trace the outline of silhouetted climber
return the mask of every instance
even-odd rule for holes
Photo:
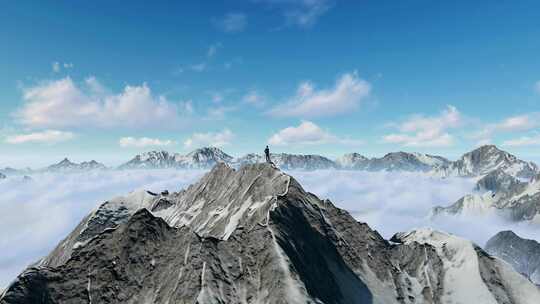
[[[270,157],[270,153],[269,148],[267,145],[264,151],[267,164],[268,163],[272,163]]]

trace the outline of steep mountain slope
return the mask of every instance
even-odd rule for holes
[[[538,174],[539,170],[538,166],[531,162],[527,162],[519,159],[515,156],[499,149],[493,145],[485,145],[465,154],[458,160],[440,168],[436,171],[443,176],[481,176],[489,173],[495,170],[499,169],[512,176],[528,179]]]
[[[172,168],[176,167],[175,153],[174,155],[166,151],[150,151],[137,155],[132,159],[126,163],[119,166],[119,169],[153,169]]]
[[[214,167],[213,166],[218,163],[229,163],[233,161],[233,157],[225,153],[221,150],[217,148],[213,147],[206,147],[195,150],[184,156],[177,155],[175,159],[178,167],[182,168],[195,169],[201,169]]]
[[[403,244],[390,244],[365,224],[356,222],[348,213],[307,192],[290,176],[266,164],[246,165],[236,171],[221,162],[197,183],[180,192],[157,194],[141,191],[106,202],[86,217],[76,229],[48,256],[37,265],[26,270],[7,289],[0,299],[0,303],[284,303],[448,303],[449,299],[470,303],[535,303],[540,296],[538,289],[523,277],[467,241],[426,229],[398,235],[392,240]]]
[[[501,258],[514,267],[515,270],[529,278],[535,284],[540,285],[540,243],[534,240],[524,239],[520,237],[511,231],[501,231],[491,238],[490,238],[486,244],[485,249],[491,255]]]
[[[527,221],[535,223],[540,223],[540,174],[528,182],[522,182],[499,169],[487,175],[478,181],[476,188],[480,190],[488,190],[488,191],[469,194],[463,197],[448,207],[435,207],[432,212],[434,216],[442,214],[459,215],[493,215],[500,216],[513,221]]]

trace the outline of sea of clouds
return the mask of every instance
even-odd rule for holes
[[[46,254],[77,225],[82,218],[105,200],[140,189],[158,192],[162,190],[179,191],[200,178],[205,171],[150,170],[134,171],[108,171],[72,174],[35,174],[30,181],[18,175],[0,181],[0,246],[0,288],[5,287],[26,267]],[[482,245],[498,231],[511,229],[523,237],[540,240],[540,229],[528,225],[507,223],[499,219],[480,217],[440,217],[433,220],[428,216],[431,208],[438,205],[449,205],[474,188],[474,180],[462,178],[441,179],[418,173],[396,173],[323,170],[313,172],[289,171],[306,189],[322,198],[328,198],[336,205],[349,211],[357,220],[365,222],[387,239],[395,233],[423,227],[430,227],[459,235]]]

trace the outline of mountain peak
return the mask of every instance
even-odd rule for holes
[[[390,244],[366,224],[357,222],[349,213],[305,191],[296,180],[270,164],[264,163],[245,165],[236,170],[224,163],[219,163],[196,183],[179,192],[162,195],[140,191],[108,201],[86,217],[39,265],[24,272],[2,293],[0,303],[19,303],[48,302],[85,303],[92,299],[111,303],[128,302],[138,298],[153,303],[295,303],[345,304],[350,303],[410,303],[398,299],[412,299],[416,302],[437,303],[448,302],[448,295],[465,304],[471,297],[481,299],[498,297],[506,299],[515,294],[526,294],[531,301],[516,301],[516,304],[533,303],[540,295],[536,287],[497,259],[491,258],[470,242],[447,234],[425,230],[400,235],[401,245]],[[460,278],[468,278],[464,284]]]

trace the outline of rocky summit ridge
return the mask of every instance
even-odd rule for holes
[[[234,169],[220,162],[198,182],[179,192],[158,194],[142,190],[105,202],[92,212],[47,256],[21,274],[0,296],[0,303],[311,303],[448,303],[452,301],[466,303],[535,303],[540,296],[539,290],[524,277],[470,242],[445,233],[424,229],[398,234],[389,243],[365,223],[359,223],[346,212],[304,190],[294,178],[266,163],[247,165]]]

